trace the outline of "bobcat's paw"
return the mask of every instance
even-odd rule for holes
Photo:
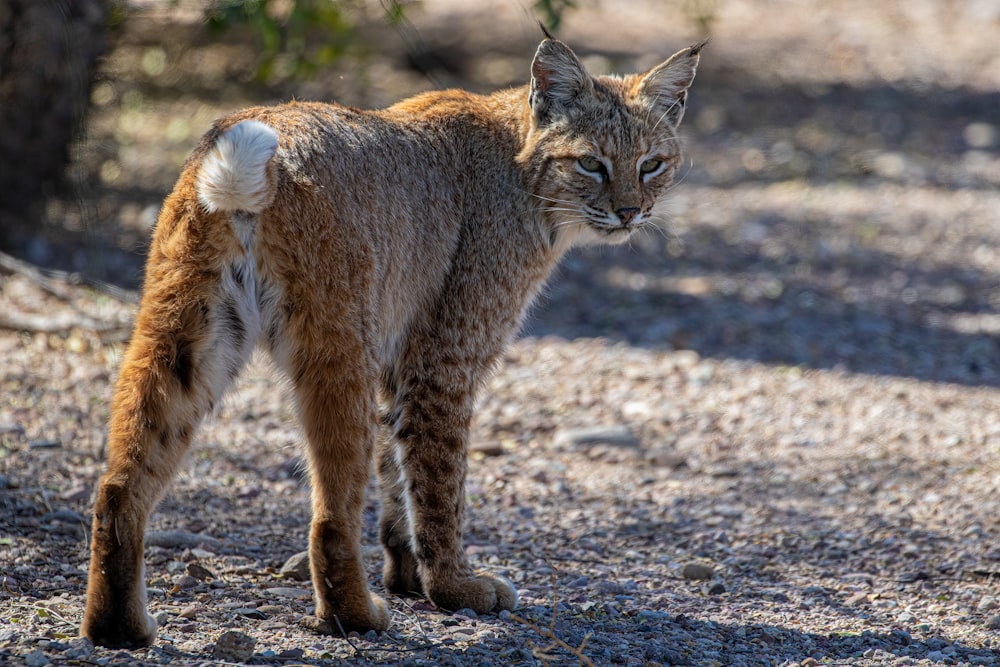
[[[87,610],[80,632],[81,636],[88,638],[96,645],[119,649],[129,649],[146,647],[152,645],[155,640],[157,632],[157,621],[144,610],[139,614],[118,618],[113,614],[94,612]]]
[[[426,592],[431,601],[440,608],[452,611],[468,607],[478,614],[498,613],[503,610],[512,610],[518,605],[518,596],[514,587],[506,578],[488,573],[482,573],[474,576],[436,584]]]
[[[384,588],[392,594],[406,596],[420,596],[424,590],[419,576],[417,562],[408,550],[392,550],[386,549],[386,556],[382,579]]]
[[[382,633],[388,629],[390,624],[390,619],[387,605],[384,598],[370,593],[367,608],[343,609],[338,610],[326,609],[322,611],[316,616],[305,616],[300,619],[301,626],[320,634],[342,637],[346,637],[348,632],[355,631],[362,633],[372,630]]]

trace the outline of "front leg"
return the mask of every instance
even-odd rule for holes
[[[433,380],[415,383],[408,398],[396,435],[400,447],[403,478],[409,502],[407,508],[410,530],[409,553],[416,561],[418,579],[426,596],[439,607],[449,610],[469,608],[480,614],[514,609],[518,601],[515,589],[507,579],[492,574],[473,572],[462,546],[468,434],[472,401],[471,392],[455,391],[463,383],[440,377]]]

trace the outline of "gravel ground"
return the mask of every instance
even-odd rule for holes
[[[65,280],[44,285],[21,274],[2,275],[0,312],[108,322],[104,333],[78,327],[55,333],[0,332],[0,665],[294,664],[525,665],[1000,665],[1000,219],[1000,56],[992,44],[1000,15],[995,3],[883,3],[877,11],[857,2],[723,2],[687,121],[692,165],[663,229],[624,248],[583,250],[569,258],[485,393],[473,435],[467,543],[474,562],[507,574],[520,589],[522,607],[499,617],[441,613],[421,600],[390,598],[394,627],[383,636],[318,637],[297,624],[311,608],[309,584],[282,570],[307,544],[308,501],[291,404],[264,362],[255,363],[198,436],[188,463],[152,520],[147,556],[151,609],[162,625],[156,646],[135,652],[107,651],[76,638],[85,587],[91,493],[101,471],[110,389],[134,306]],[[96,117],[85,162],[105,176],[85,197],[86,206],[118,223],[75,257],[56,244],[66,228],[25,250],[25,256],[70,269],[99,255],[108,267],[101,277],[132,288],[149,209],[164,194],[194,136],[154,152],[180,102],[166,96],[145,110],[146,137],[110,105]],[[596,30],[614,19],[615,3],[606,2],[570,15],[563,33],[596,64],[635,63],[693,39],[690,21],[638,2],[637,19],[617,36]],[[441,26],[465,26],[459,3],[440,2],[413,18],[428,43],[447,43]],[[503,54],[469,60],[470,86],[494,84]],[[374,588],[379,586],[374,494],[366,515],[366,556]],[[140,23],[107,65],[122,93],[127,87],[122,50],[143,48]],[[398,77],[368,91],[375,102],[415,76],[376,62],[369,71]],[[516,33],[523,16],[497,11],[498,34]],[[223,106],[208,94],[187,117],[211,116]],[[514,42],[520,72],[534,37]],[[71,205],[56,200],[49,212],[73,218]],[[671,48],[650,47],[661,32]]]

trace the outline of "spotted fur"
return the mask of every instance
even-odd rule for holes
[[[318,631],[385,629],[389,623],[386,603],[367,589],[360,548],[363,494],[373,456],[383,497],[380,533],[385,552],[384,586],[391,593],[424,595],[444,609],[470,608],[480,613],[515,608],[517,596],[509,581],[473,570],[461,546],[468,433],[475,397],[535,294],[565,250],[579,241],[620,242],[652,219],[681,165],[677,129],[698,59],[698,47],[684,49],[645,75],[591,77],[565,44],[547,38],[535,54],[530,85],[483,97],[460,91],[429,92],[380,111],[361,111],[332,104],[298,103],[242,111],[219,120],[192,155],[160,214],[148,257],[143,299],[116,387],[109,430],[109,460],[97,493],[84,635],[106,646],[141,646],[153,642],[157,626],[146,610],[143,549],[146,520],[172,477],[201,419],[215,405],[259,344],[291,381],[305,438],[312,484],[310,555]]]

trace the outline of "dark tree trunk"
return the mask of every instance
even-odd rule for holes
[[[89,92],[99,57],[103,54],[107,44],[109,0],[0,0],[0,249],[21,239],[34,227],[44,197],[63,185],[71,143],[81,128],[89,105]]]

